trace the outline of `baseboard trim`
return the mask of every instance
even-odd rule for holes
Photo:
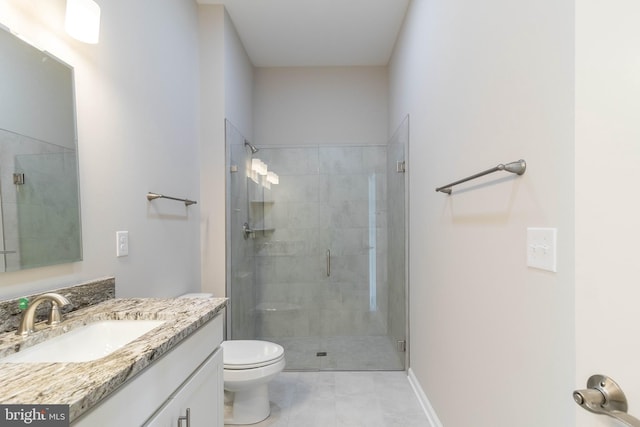
[[[429,427],[443,427],[443,426],[420,384],[413,371],[410,367],[408,370],[408,378],[409,382],[415,393],[429,422]]]

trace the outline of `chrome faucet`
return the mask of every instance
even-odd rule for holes
[[[60,306],[61,307],[71,303],[66,297],[59,294],[53,293],[45,293],[35,298],[30,305],[24,312],[16,334],[22,336],[26,336],[33,332],[34,332],[35,315],[37,307],[44,301],[51,301],[51,307],[47,323],[49,325],[55,325],[61,322]]]

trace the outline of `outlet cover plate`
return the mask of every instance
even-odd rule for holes
[[[556,258],[557,248],[557,228],[527,228],[527,266],[553,272],[557,272],[557,262]]]

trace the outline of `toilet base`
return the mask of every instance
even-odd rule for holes
[[[225,417],[224,423],[232,425],[244,425],[257,423],[267,418],[270,414],[270,404],[268,396],[268,384],[265,383],[246,390],[235,391],[232,406],[232,412],[230,417]]]

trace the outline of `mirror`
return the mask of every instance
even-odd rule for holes
[[[34,47],[4,29],[0,29],[0,271],[12,271],[82,260],[82,254],[74,91],[73,69],[53,56]]]

